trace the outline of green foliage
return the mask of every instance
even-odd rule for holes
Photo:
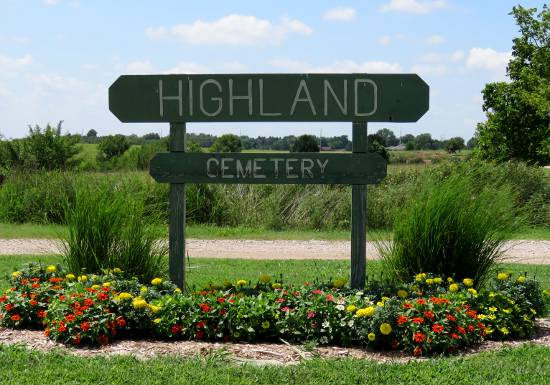
[[[465,148],[465,146],[464,139],[460,137],[454,137],[444,142],[444,147],[447,152],[451,153],[455,153]]]
[[[477,125],[477,134],[479,155],[483,158],[499,161],[518,160],[544,165],[550,163],[550,73],[548,64],[550,60],[550,9],[545,4],[538,14],[536,9],[527,9],[520,6],[514,7],[512,12],[521,34],[513,40],[512,57],[507,70],[511,82],[488,83],[483,90],[483,108],[487,115],[487,121]]]
[[[394,132],[387,128],[382,128],[376,132],[376,135],[382,139],[382,144],[386,147],[396,146],[399,142],[399,141],[395,135]]]
[[[226,134],[217,138],[210,148],[210,152],[242,152],[242,146],[241,139],[237,135],[231,134]]]
[[[377,134],[371,134],[373,135],[368,135],[368,140],[367,138],[368,146],[368,152],[375,153],[379,153],[384,159],[388,160],[389,158],[389,154],[384,144],[384,139],[382,138]]]
[[[97,133],[98,134],[96,130],[94,129],[92,129],[87,132],[86,137],[90,138],[94,138],[97,137]]]
[[[74,204],[66,206],[65,211],[68,234],[63,240],[64,252],[64,262],[71,271],[76,272],[98,273],[106,269],[120,268],[128,274],[147,280],[162,274],[165,269],[165,261],[167,253],[167,246],[156,241],[157,237],[151,225],[151,218],[147,218],[144,202],[136,199],[129,199],[124,195],[116,193],[104,183],[91,187],[77,187]]]
[[[117,134],[104,137],[101,139],[98,145],[98,153],[97,157],[98,161],[109,161],[115,158],[119,157],[127,151],[131,147],[127,139],[124,135]]]
[[[510,189],[503,186],[497,191],[490,185],[479,185],[479,172],[473,171],[453,173],[441,182],[426,180],[421,189],[402,212],[397,215],[393,226],[394,236],[392,243],[383,242],[378,244],[378,249],[384,260],[389,274],[402,280],[411,275],[426,271],[448,276],[454,275],[458,278],[470,277],[482,284],[498,261],[502,252],[501,248],[508,232],[513,230],[517,224],[514,196]]]
[[[319,152],[320,148],[319,147],[319,143],[316,137],[312,135],[302,135],[297,137],[293,144],[292,144],[290,148],[290,152]]]

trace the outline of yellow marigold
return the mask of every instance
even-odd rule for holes
[[[407,298],[408,296],[408,292],[405,290],[402,289],[397,291],[397,295],[401,298]]]
[[[113,268],[113,273],[118,274],[119,274],[123,271],[119,268],[117,267],[115,268]]]
[[[361,318],[362,317],[369,317],[373,316],[375,312],[375,308],[371,306],[368,307],[359,309],[356,312],[356,316]]]
[[[497,315],[491,314],[487,316],[487,318],[494,321],[497,317],[495,316]]]
[[[375,333],[372,332],[368,334],[368,340],[371,341],[375,341],[376,337]]]
[[[498,309],[496,307],[492,306],[487,309],[491,312],[496,312]]]
[[[273,289],[281,289],[282,287],[283,286],[279,283],[273,283],[272,286]]]
[[[516,280],[517,283],[524,283],[526,281],[526,277],[524,276],[519,276]]]
[[[469,288],[468,291],[472,296],[477,296],[477,290],[472,288]]]
[[[158,313],[161,309],[161,307],[154,305],[149,305],[149,307],[150,311],[154,314]]]
[[[346,307],[346,311],[351,312],[352,312],[352,313],[356,311],[356,306],[354,305],[349,305]]]
[[[467,278],[466,277],[463,281],[463,284],[468,287],[472,287],[473,285],[473,281],[474,283],[473,279]]]
[[[447,280],[448,283],[453,283],[454,281],[452,277],[448,277]]]
[[[110,287],[111,285],[111,283],[109,282],[105,282],[101,285],[104,287]]]
[[[478,319],[483,320],[484,320],[488,317],[484,314],[478,314]]]
[[[148,292],[148,288],[146,286],[142,286],[140,289],[141,294],[142,293],[144,293]]]
[[[425,280],[426,284],[431,285],[434,283],[434,280],[430,278],[429,278]]]
[[[144,299],[137,297],[139,298],[134,299],[132,304],[135,309],[141,309],[146,308],[148,304],[147,303]]]
[[[54,265],[50,265],[46,267],[46,271],[52,273],[57,271],[57,267]]]
[[[485,333],[488,334],[492,334],[494,330],[488,327],[485,329]]]
[[[160,318],[156,318],[152,321],[156,324],[158,324],[162,321],[161,320]]]
[[[382,323],[380,327],[380,332],[384,335],[389,335],[391,333],[392,329],[390,324],[388,323]]]
[[[508,279],[509,277],[509,275],[507,273],[503,272],[497,274],[497,279],[503,281]]]
[[[509,308],[502,309],[503,312],[507,314],[511,314],[512,313],[512,309],[510,308]]]
[[[23,273],[20,271],[16,271],[12,273],[12,278],[16,278],[20,276]]]
[[[433,278],[433,282],[436,284],[441,284],[443,282],[442,278],[438,277],[434,277],[436,278]]]
[[[151,282],[152,285],[155,286],[160,285],[162,283],[162,279],[160,278],[154,278]]]
[[[264,275],[260,275],[259,280],[259,281],[263,283],[267,283],[271,281],[272,277],[271,276],[267,274],[262,274]]]
[[[88,279],[87,275],[80,275],[82,276],[78,276],[78,278],[77,278],[79,282],[83,282],[83,283],[88,281]]]
[[[96,290],[100,289],[100,286],[96,284],[91,287],[91,288]]]
[[[236,282],[237,286],[243,286],[247,284],[247,281],[243,279],[241,279]]]
[[[378,303],[377,301],[377,306],[382,307],[384,307],[384,302],[383,301],[379,301]]]
[[[125,292],[123,292],[118,295],[118,296],[120,300],[128,300],[133,299],[133,295],[129,293]]]
[[[182,293],[182,290],[179,288],[177,288],[173,290],[175,291],[173,292],[178,293]]]
[[[449,286],[449,291],[452,292],[457,292],[459,290],[459,286],[456,284],[454,283]]]

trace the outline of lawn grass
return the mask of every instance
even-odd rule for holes
[[[208,225],[195,225],[191,224],[186,226],[186,234],[187,238],[204,239],[243,239],[266,240],[326,240],[330,241],[345,240],[350,240],[352,232],[343,230],[315,231],[317,230],[266,230],[261,228],[243,227],[223,227]],[[0,239],[34,238],[39,239],[54,239],[66,234],[66,227],[58,225],[18,224],[0,223]],[[512,235],[509,239],[536,240],[550,240],[550,228],[524,228]],[[367,239],[390,239],[392,235],[389,230],[368,230]],[[168,225],[159,225],[159,234],[168,236]]]
[[[203,358],[183,359],[173,356],[161,357],[144,360],[129,356],[113,356],[79,357],[59,352],[47,353],[26,350],[22,347],[9,347],[0,345],[0,384],[112,384],[143,384],[152,385],[191,384],[214,385],[229,384],[233,385],[250,384],[329,384],[333,385],[366,384],[439,384],[473,384],[477,385],[498,384],[544,385],[550,383],[550,347],[524,346],[517,348],[488,352],[466,357],[455,357],[413,361],[404,364],[396,363],[381,364],[375,361],[351,359],[316,359],[289,366],[268,366],[238,365],[222,354],[208,356]]]

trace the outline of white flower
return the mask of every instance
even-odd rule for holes
[[[319,341],[320,341],[321,344],[327,344],[328,342],[328,338],[326,336],[322,336]]]
[[[342,311],[346,308],[345,307],[344,305],[337,305],[336,308],[337,310]]]
[[[348,321],[348,325],[349,327],[353,327],[354,325],[354,319],[350,319],[352,320]]]
[[[322,325],[323,328],[329,328],[330,326],[330,322],[327,320],[323,322]]]

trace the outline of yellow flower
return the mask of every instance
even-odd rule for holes
[[[82,276],[78,276],[78,280],[79,282],[83,282],[83,283],[88,281],[88,279],[87,275],[80,275]]]
[[[268,321],[263,321],[261,325],[263,329],[268,329],[270,326],[270,322]]]
[[[472,296],[477,296],[477,290],[472,288],[469,288],[468,291]]]
[[[508,335],[510,333],[509,329],[505,327],[502,327],[498,329],[503,333],[501,334]]]
[[[492,306],[487,309],[491,312],[496,312],[498,309],[496,307]]]
[[[52,273],[57,271],[57,267],[54,265],[50,265],[46,267],[46,271]]]
[[[425,280],[426,284],[431,285],[434,283],[434,280],[430,278],[429,278]]]
[[[538,313],[534,310],[536,309],[530,308],[531,313],[535,315]]]
[[[412,290],[417,291],[418,291],[419,287],[418,289],[418,285],[412,285],[411,288]]]
[[[498,317],[495,316],[497,315],[491,314],[488,316],[487,316],[489,319],[493,321],[494,320]]]
[[[449,291],[452,292],[457,292],[459,290],[459,286],[458,285],[453,283],[449,287]]]
[[[484,320],[488,317],[484,314],[478,314],[478,319],[483,320]]]
[[[474,286],[473,285],[473,280],[469,278],[465,278],[463,281],[464,285],[468,287]]]
[[[508,314],[512,313],[512,309],[510,308],[505,308],[507,309],[502,309],[503,312],[507,314]]]
[[[111,283],[109,282],[104,282],[102,286],[105,287],[110,287],[111,285]]]
[[[91,288],[96,290],[100,289],[100,286],[96,284],[91,287]]]
[[[397,291],[397,295],[401,298],[407,298],[408,294],[409,293],[405,290],[402,289]]]
[[[123,292],[118,295],[118,296],[120,300],[129,300],[133,298],[133,295],[129,293],[125,292]]]
[[[281,289],[282,285],[279,283],[273,283],[272,286],[273,289]]]
[[[144,293],[148,292],[148,288],[146,286],[142,286],[140,289],[141,294],[142,293]]]
[[[143,299],[138,297],[139,298],[134,299],[132,304],[135,309],[142,309],[148,306],[147,302]]]
[[[369,317],[373,316],[375,312],[375,308],[371,306],[368,306],[370,307],[358,309],[356,312],[356,316],[361,318],[362,317]]]
[[[368,340],[371,341],[375,341],[376,337],[375,333],[372,332],[368,334]]]
[[[503,272],[499,273],[498,272],[497,279],[503,281],[508,279],[509,277],[509,275],[507,273]]]
[[[237,286],[243,286],[247,284],[247,281],[243,279],[241,279],[236,282]]]
[[[543,295],[548,296],[550,296],[550,291],[548,290],[543,290]]]
[[[485,329],[486,334],[492,334],[494,330],[488,327]]]
[[[517,283],[524,283],[526,281],[526,277],[524,276],[519,276],[516,280]]]
[[[417,274],[415,278],[415,279],[417,282],[421,282],[422,281],[424,276],[426,275],[422,273],[419,274]]]
[[[338,278],[340,279],[336,279],[333,283],[333,287],[336,288],[340,288],[344,286],[347,282],[347,280],[343,278]]]
[[[118,274],[119,274],[123,271],[121,269],[117,267],[118,268],[113,268],[113,273]]]
[[[154,314],[158,313],[161,309],[161,307],[153,305],[149,305],[149,307],[150,311]]]
[[[392,329],[390,324],[388,323],[382,323],[380,327],[380,332],[384,335],[389,335],[391,333]]]
[[[382,307],[384,307],[384,302],[383,301],[379,301],[378,303],[377,301],[377,306]]]
[[[495,297],[495,293],[494,292],[490,292],[489,294],[489,298],[494,298]]]
[[[178,293],[182,293],[182,290],[179,288],[177,288],[173,290],[175,291],[173,292]]]
[[[434,283],[437,284],[441,284],[443,282],[442,278],[438,277],[435,277],[433,280]]]
[[[14,278],[14,279],[20,276],[23,273],[20,271],[16,271],[12,273],[12,278]]]
[[[162,283],[162,279],[160,278],[154,278],[151,282],[152,285],[156,286],[161,284]]]
[[[448,277],[447,280],[448,283],[453,283],[454,281],[452,277]]]
[[[160,318],[156,318],[152,321],[156,324],[158,324],[162,321],[161,320]]]
[[[267,274],[262,274],[264,275],[260,275],[259,280],[259,281],[263,283],[267,283],[271,281],[271,276]]]
[[[346,311],[351,312],[355,312],[356,310],[356,306],[354,305],[349,305],[348,307],[347,305]]]

